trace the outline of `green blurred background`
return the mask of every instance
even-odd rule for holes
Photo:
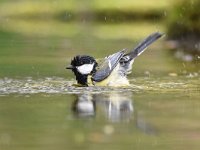
[[[183,37],[179,38],[180,32],[186,34],[185,28],[193,28],[192,32],[199,29],[199,9],[197,8],[199,1],[195,0],[186,2],[191,3],[192,7],[190,12],[196,14],[196,22],[187,27],[183,28],[177,27],[176,23],[179,19],[181,15],[185,20],[184,26],[189,22],[186,15],[190,11],[184,9],[177,12],[177,6],[184,4],[186,1],[162,0],[152,0],[148,1],[144,0],[137,1],[127,0],[111,0],[107,1],[103,0],[84,0],[80,1],[72,0],[12,0],[0,0],[0,77],[8,76],[15,77],[30,76],[34,77],[41,76],[70,76],[70,74],[64,70],[65,66],[75,54],[89,54],[97,57],[102,57],[123,48],[132,48],[140,40],[152,32],[159,31],[165,33],[167,38],[180,41]],[[163,41],[157,44],[158,48],[153,49],[161,49],[177,48],[177,43],[171,42],[167,44]],[[192,50],[198,53],[199,45],[192,42]],[[155,52],[157,60],[166,58],[161,56],[163,52]],[[195,39],[199,38],[199,32],[195,32]],[[140,66],[139,72],[144,71]],[[151,61],[151,56],[147,57]],[[158,70],[163,68],[158,66]],[[168,38],[168,32],[170,36]]]

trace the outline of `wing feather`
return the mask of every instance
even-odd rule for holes
[[[117,65],[118,64],[119,64],[120,59],[124,56],[125,52],[125,50],[121,50],[123,51],[120,51],[111,55],[110,55],[104,59],[103,63],[100,65],[96,72],[96,74],[95,72],[92,76],[92,80],[96,82],[99,82],[103,80],[109,76],[113,70]]]

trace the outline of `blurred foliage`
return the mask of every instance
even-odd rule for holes
[[[62,0],[22,0],[14,1],[11,0],[7,1],[0,1],[0,28],[4,31],[19,33],[25,35],[31,35],[49,36],[70,37],[82,34],[86,27],[90,24],[89,30],[93,32],[87,32],[86,34],[92,34],[100,38],[106,39],[112,37],[115,39],[121,38],[130,39],[136,38],[137,40],[142,38],[148,34],[156,30],[163,30],[163,24],[157,23],[164,15],[165,10],[172,4],[167,3],[172,0],[162,0],[164,1],[154,0],[147,1],[143,0],[139,1],[124,0],[126,1],[114,0],[109,1],[103,0],[96,0],[92,1],[86,0],[81,1],[71,0],[66,1]],[[107,23],[112,23],[116,30],[112,30],[108,29],[113,26]],[[147,20],[153,22],[151,23],[147,22]],[[131,20],[133,23],[128,24]],[[120,27],[115,28],[118,24]],[[123,30],[119,29],[123,26]]]
[[[86,0],[79,1],[73,0],[1,0],[0,5],[0,77],[9,76],[66,76],[66,73],[70,74],[72,72],[65,72],[66,60],[68,64],[72,56],[78,54],[89,54],[96,57],[103,57],[124,48],[128,48],[131,49],[138,42],[149,34],[156,31],[165,32],[165,28],[164,19],[168,17],[168,13],[173,4],[172,0],[142,0],[138,1],[128,0],[120,1],[122,0],[92,0],[94,1]],[[162,51],[146,51],[137,61],[139,67],[135,69],[140,73],[144,71],[150,65],[155,72],[162,72],[161,69],[165,72],[171,68],[171,64],[165,64],[165,68],[163,68],[164,58],[169,59]],[[152,64],[143,62],[143,59],[150,61],[152,61]],[[157,41],[157,48],[160,46]],[[156,44],[152,46],[156,49]],[[161,61],[160,65],[156,64]]]
[[[179,0],[174,6],[172,10],[171,15],[169,18],[168,34],[169,38],[176,39],[192,38],[196,38],[200,39],[200,11],[199,7],[200,5],[200,1],[198,0]]]
[[[144,0],[137,1],[125,0],[124,1],[118,0],[112,0],[108,1],[104,0],[96,0],[92,1],[86,0],[81,1],[71,0],[63,1],[65,0],[45,0],[41,1],[37,0],[20,0],[16,1],[1,1],[0,10],[0,17],[6,17],[26,19],[50,19],[55,18],[70,21],[68,20],[83,19],[94,19],[102,21],[105,21],[105,17],[110,18],[113,20],[132,20],[144,18],[144,19],[153,18],[158,18],[163,16],[162,11],[167,9],[170,5],[169,0],[152,0],[148,1]]]

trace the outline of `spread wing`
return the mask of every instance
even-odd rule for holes
[[[92,79],[93,81],[98,82],[102,81],[103,80],[109,76],[113,70],[119,63],[119,62],[124,55],[125,54],[125,50],[121,50],[123,51],[120,51],[111,55],[110,55],[104,59],[104,60],[97,70],[95,74],[93,74]]]

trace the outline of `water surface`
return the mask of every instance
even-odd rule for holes
[[[30,77],[23,79],[19,79],[5,78],[0,80],[0,134],[0,143],[1,149],[58,149],[101,149],[106,147],[106,149],[161,149],[177,149],[177,147],[181,149],[198,149],[199,145],[200,132],[199,128],[200,106],[199,98],[200,94],[199,76],[193,77],[184,76],[180,77],[170,77],[156,78],[150,77],[142,78],[138,77],[131,80],[131,86],[126,88],[98,87],[73,87],[74,80],[69,81],[64,78],[58,77],[35,79]]]

